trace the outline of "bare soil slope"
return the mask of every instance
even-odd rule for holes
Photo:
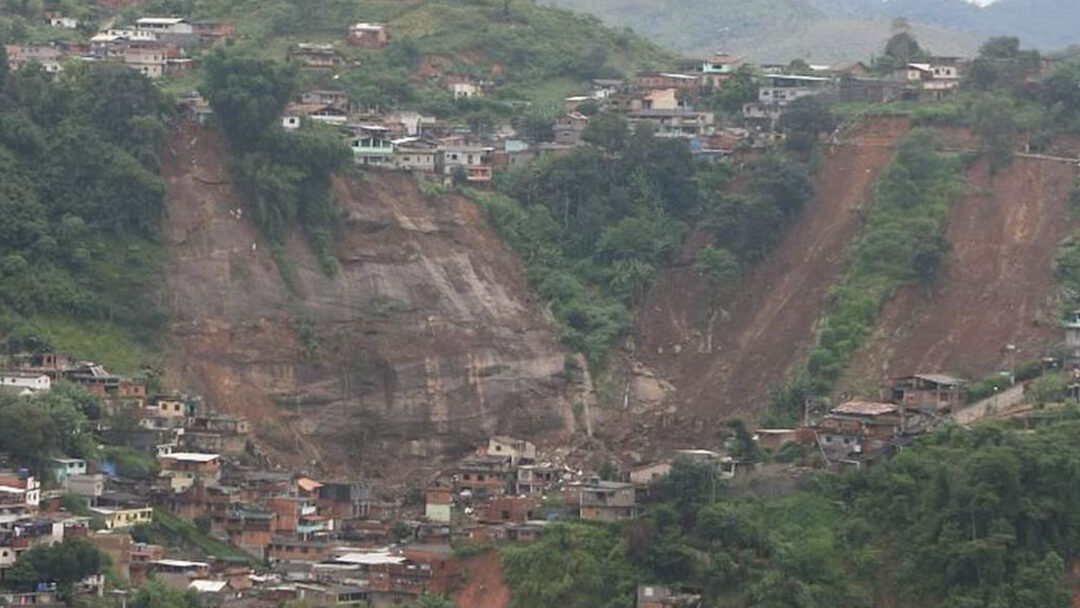
[[[464,564],[466,585],[456,596],[457,605],[463,608],[506,608],[510,605],[511,591],[504,580],[500,552],[496,549],[491,549],[465,559]]]
[[[1064,340],[1057,323],[1056,285],[1051,276],[1051,262],[1058,244],[1072,229],[1068,204],[1069,190],[1078,170],[1073,163],[1018,157],[996,175],[991,175],[986,161],[977,162],[966,174],[967,195],[954,206],[946,234],[952,247],[939,287],[929,291],[915,287],[903,288],[884,309],[873,340],[849,370],[844,384],[849,390],[863,391],[892,377],[918,372],[946,371],[980,377],[1008,363],[1007,344],[1018,346],[1016,360],[1038,358],[1044,347]]]
[[[567,428],[574,421],[564,400],[564,355],[557,343],[555,328],[525,284],[520,264],[486,225],[474,203],[457,196],[426,198],[412,179],[396,173],[339,179],[334,188],[345,213],[336,252],[341,267],[334,277],[325,275],[299,235],[286,245],[285,256],[297,276],[301,292],[290,291],[253,225],[244,217],[245,199],[229,179],[228,158],[218,134],[186,125],[172,136],[164,168],[170,194],[165,229],[170,253],[165,301],[173,314],[173,347],[168,370],[179,386],[191,386],[228,411],[252,417],[262,445],[276,457],[332,470],[355,469],[374,476],[393,463],[397,472],[408,466],[405,456],[429,457],[452,451],[492,432],[535,434]]]
[[[875,119],[865,124],[850,136],[850,142],[825,149],[814,198],[776,250],[741,281],[734,295],[710,325],[699,279],[689,262],[693,255],[687,255],[686,265],[664,273],[642,307],[637,337],[639,359],[658,370],[678,388],[673,398],[682,414],[711,418],[761,409],[771,386],[781,381],[803,358],[814,338],[815,324],[824,308],[828,291],[847,267],[849,246],[859,231],[858,208],[871,200],[873,183],[893,158],[893,147],[909,128],[904,119]]]

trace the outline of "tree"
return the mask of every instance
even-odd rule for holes
[[[625,118],[620,114],[606,112],[592,117],[587,126],[582,133],[581,140],[594,145],[611,153],[616,153],[622,151],[629,137],[629,129]]]
[[[816,96],[810,96],[797,99],[789,104],[780,118],[779,127],[786,137],[785,145],[790,149],[808,154],[820,134],[832,131],[836,125],[836,120],[827,105]]]
[[[888,41],[885,48],[884,55],[892,60],[893,66],[898,67],[903,66],[910,62],[924,57],[925,53],[914,36],[907,31],[900,31],[892,36]]]
[[[265,136],[267,129],[277,121],[284,107],[292,96],[297,86],[297,71],[294,65],[287,65],[255,56],[251,52],[234,47],[219,46],[203,57],[202,68],[205,80],[201,90],[212,106],[231,143],[239,149],[246,150],[254,149]]]
[[[754,78],[753,70],[747,65],[741,65],[732,76],[723,81],[719,90],[714,96],[712,102],[713,107],[719,109],[728,114],[739,113],[745,104],[757,101],[759,88]]]
[[[740,265],[737,258],[727,249],[710,246],[703,247],[698,253],[695,268],[705,276],[713,299],[718,298],[738,276],[740,271]]]
[[[996,172],[1009,163],[1013,157],[1013,148],[1015,144],[1017,129],[1012,101],[1005,97],[993,97],[987,96],[980,99],[973,108],[973,113],[975,117],[973,129],[980,138],[990,158],[991,171]]]
[[[39,583],[55,583],[62,597],[68,598],[72,597],[75,584],[89,576],[102,573],[108,565],[108,558],[84,538],[69,538],[60,543],[52,545],[39,545],[22,554],[9,573],[6,580],[7,584],[16,589],[26,591],[34,590]]]

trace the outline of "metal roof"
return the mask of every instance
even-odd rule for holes
[[[896,404],[886,403],[862,401],[850,401],[830,410],[834,414],[842,414],[868,416],[875,416],[897,412],[898,408]]]

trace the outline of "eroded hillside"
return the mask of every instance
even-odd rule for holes
[[[1075,163],[1049,159],[1017,158],[993,176],[985,159],[975,164],[966,174],[967,195],[953,207],[946,236],[952,247],[940,282],[930,290],[914,287],[901,290],[881,313],[875,335],[865,352],[856,358],[843,385],[856,391],[897,376],[918,372],[946,371],[978,377],[1006,365],[1010,358],[1021,360],[1039,358],[1047,347],[1064,340],[1057,322],[1060,312],[1050,266],[1057,246],[1070,232],[1069,190],[1078,170]],[[1020,349],[1013,355],[1005,348],[1010,344]]]
[[[187,127],[174,134],[164,160],[169,197],[165,228],[169,252],[166,300],[173,313],[173,347],[168,366],[171,378],[180,386],[193,387],[231,412],[251,416],[262,445],[277,457],[307,459],[332,469],[347,465],[375,476],[378,466],[411,455],[428,457],[453,450],[494,431],[535,435],[567,428],[574,422],[564,403],[564,354],[557,344],[554,328],[527,288],[519,263],[482,221],[474,204],[458,196],[426,197],[411,178],[386,173],[339,179],[334,186],[345,217],[336,250],[340,271],[328,278],[298,235],[285,247],[286,268],[295,272],[300,293],[289,289],[271,255],[244,214],[246,202],[229,178],[228,157],[216,132]]]
[[[804,360],[815,336],[815,323],[822,315],[830,288],[845,271],[848,249],[860,227],[859,208],[870,202],[874,182],[893,157],[893,147],[908,129],[904,119],[878,119],[868,122],[851,135],[849,141],[826,149],[816,180],[816,196],[773,253],[742,279],[721,314],[711,323],[701,315],[703,294],[699,274],[689,265],[669,271],[661,277],[642,308],[638,331],[639,357],[671,381],[676,389],[669,398],[686,414],[705,417],[722,417],[759,411],[765,407],[768,391]]]

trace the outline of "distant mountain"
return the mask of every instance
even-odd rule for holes
[[[538,0],[542,3],[593,13],[613,25],[629,27],[674,50],[685,53],[700,53],[722,49],[765,61],[781,61],[801,56],[822,62],[865,58],[881,49],[895,18],[903,17],[911,23],[917,36],[931,51],[943,54],[973,54],[982,40],[993,35],[1017,35],[1029,46],[1052,50],[1080,42],[1080,0],[998,0],[985,6],[969,0]]]

